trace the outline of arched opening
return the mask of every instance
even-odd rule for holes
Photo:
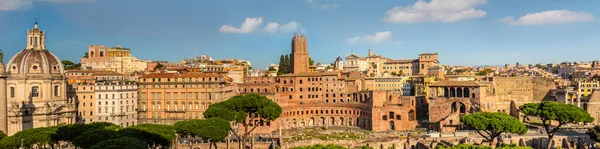
[[[456,91],[455,88],[450,88],[450,94],[449,92],[451,98],[452,97],[456,97],[456,93],[455,95]]]
[[[104,55],[103,51],[101,51],[99,56],[101,57],[105,56]]]
[[[321,125],[324,126],[326,125],[326,119],[323,117],[321,117]]]
[[[344,118],[342,117],[340,117],[339,121],[339,125],[343,126],[344,124]]]
[[[462,103],[460,103],[460,113],[464,113],[462,114],[466,113],[466,106]]]
[[[330,117],[330,122],[328,123],[332,126],[335,125],[335,121],[334,117]]]
[[[315,124],[315,120],[312,116],[309,121],[309,125],[312,126],[316,125]]]
[[[408,114],[410,122],[411,121],[412,121],[416,119],[416,115],[414,110],[410,110]]]
[[[453,113],[457,111],[457,103],[455,102],[454,101],[451,105],[451,112]]]
[[[463,96],[463,92],[462,88],[457,88],[457,96],[458,98],[462,98]]]
[[[470,89],[469,88],[465,88],[464,91],[464,96],[468,98],[471,94],[470,91]],[[470,97],[473,98],[475,97]]]
[[[447,98],[449,97],[449,93],[450,93],[448,88],[446,87],[442,88],[444,89],[444,97],[448,97]]]
[[[394,131],[395,130],[395,126],[394,121],[390,121],[389,124],[389,130]]]

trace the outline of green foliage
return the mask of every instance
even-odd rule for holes
[[[463,116],[459,119],[462,123],[474,129],[483,137],[490,142],[503,133],[513,133],[521,135],[525,134],[528,130],[524,124],[517,119],[507,114],[498,112],[497,113],[483,112],[477,112],[479,113],[474,113]]]
[[[231,128],[228,120],[216,117],[218,118],[200,119],[186,120],[177,122],[174,126],[177,133],[184,135],[191,135],[196,136],[207,139],[214,140],[221,140],[225,139],[228,135]]]
[[[316,144],[318,145],[309,146],[295,147],[291,149],[346,149],[348,148],[332,144],[329,144],[325,146],[320,144]]]
[[[160,64],[159,62],[154,68],[154,70],[159,69],[164,67],[164,65]]]
[[[85,52],[84,56],[82,57],[84,58],[88,58],[88,52]]]
[[[90,147],[90,149],[148,149],[148,144],[138,139],[134,138],[125,137],[121,137],[119,138],[111,139],[104,141],[98,143]]]
[[[268,71],[275,71],[277,70],[273,67],[269,67]]]
[[[139,125],[133,126],[122,129],[118,131],[118,135],[123,137],[127,137],[136,138],[147,143],[149,145],[162,146],[160,147],[166,148],[171,147],[175,138],[175,132],[174,127],[169,125],[149,124],[141,124]]]
[[[63,65],[65,70],[71,70],[80,69],[81,65],[80,64],[76,64],[71,61],[67,60],[62,60],[61,62]]]
[[[73,139],[72,143],[76,146],[83,148],[88,148],[100,142],[113,138],[117,135],[116,131],[108,129],[94,129],[86,131]]]
[[[0,140],[6,137],[8,136],[2,131],[0,131]]]
[[[59,126],[56,133],[53,137],[54,140],[59,141],[63,141],[72,142],[75,137],[80,136],[83,132],[99,129],[107,129],[116,131],[116,130],[120,129],[120,126],[111,123],[103,122],[93,122],[95,123],[85,124],[79,124],[67,125]]]
[[[228,100],[211,105],[204,113],[205,118],[219,117],[229,121],[234,121],[240,123],[247,123],[246,118],[247,120],[248,115],[254,115],[266,121],[274,120],[279,117],[282,111],[281,107],[276,103],[268,99],[262,95],[252,93],[252,94],[239,95],[232,97]]]
[[[592,118],[588,112],[580,108],[570,104],[566,104],[555,102],[543,102],[541,103],[529,103],[521,106],[520,109],[523,113],[529,116],[533,116],[540,117],[545,124],[543,125],[549,125],[545,122],[553,120],[557,121],[562,124],[570,123],[587,122],[591,122],[595,119]]]
[[[592,139],[596,141],[596,142],[600,142],[600,126],[596,126],[594,127],[589,129],[587,133],[590,137]]]
[[[208,109],[203,113],[205,118],[220,118],[224,119],[228,121],[232,121],[242,125],[245,131],[241,135],[234,133],[238,139],[242,140],[243,146],[246,146],[246,141],[248,136],[259,124],[256,123],[254,124],[248,123],[251,122],[255,122],[255,120],[260,120],[260,122],[266,122],[273,121],[281,115],[282,111],[281,107],[276,103],[266,98],[265,96],[253,93],[249,94],[239,95],[230,98],[228,100],[210,105]],[[249,122],[247,118],[250,118]],[[253,128],[248,128],[250,126]]]
[[[290,67],[291,62],[289,56],[287,55],[281,55],[279,65],[278,75],[290,73],[291,68]]]
[[[314,63],[313,59],[309,57],[309,66],[313,66],[314,64]]]
[[[570,123],[591,122],[594,120],[588,112],[580,108],[573,105],[555,102],[548,102],[536,103],[528,103],[524,105],[520,106],[520,110],[526,115],[530,116],[539,117],[542,121],[542,125],[545,129],[547,133],[549,140],[552,140],[556,131],[560,129],[564,124]],[[551,121],[558,121],[558,125],[554,127],[551,127]],[[552,147],[549,142],[547,148]]]
[[[29,129],[18,132],[15,134],[11,136],[3,138],[0,142],[0,148],[16,148],[21,147],[21,143],[23,143],[23,146],[27,147],[31,147],[34,145],[40,146],[56,144],[56,143],[52,138],[56,133],[57,127],[43,127],[41,128],[37,128]]]

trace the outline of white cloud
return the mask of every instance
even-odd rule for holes
[[[547,11],[534,13],[529,13],[516,19],[516,18],[512,16],[501,19],[500,21],[506,23],[510,25],[521,26],[529,26],[538,25],[557,24],[575,23],[584,22],[590,22],[595,20],[595,18],[592,14],[581,12],[577,12],[565,10],[551,10]]]
[[[262,22],[263,24],[263,20],[262,16],[257,18],[246,18],[246,19],[239,29],[231,25],[222,25],[219,31],[223,33],[232,33],[245,34],[259,32],[263,31],[269,33],[275,33],[279,32],[283,33],[292,32],[300,30],[301,24],[295,21],[292,21],[286,24],[281,24],[277,22],[270,22],[263,28],[261,28]]]
[[[269,22],[265,28],[264,27],[265,31],[272,33],[277,32],[279,30],[280,24],[276,22],[270,22],[270,24]]]
[[[21,10],[25,10],[31,7],[35,1],[51,2],[56,3],[67,3],[84,2],[88,2],[93,0],[0,0],[0,11],[10,11]]]
[[[405,6],[395,7],[385,13],[387,15],[383,20],[387,22],[394,23],[408,23],[431,22],[453,22],[461,20],[471,19],[483,17],[487,14],[485,11],[474,8],[480,5],[486,4],[487,0],[432,0],[428,2],[424,0],[419,0],[411,6]]]
[[[380,44],[386,42],[390,40],[393,32],[387,31],[384,32],[378,32],[373,35],[357,36],[346,39],[346,42],[353,44],[362,43],[376,44]]]
[[[222,25],[219,31],[225,33],[240,33],[242,34],[255,32],[259,27],[262,23],[262,17],[258,17],[260,18],[246,18],[244,22],[242,24],[240,28],[236,28],[230,25]]]
[[[310,5],[311,7],[316,8],[323,9],[332,8],[336,8],[341,6],[340,4],[330,3],[332,4],[328,3],[322,4],[318,3],[314,0],[307,0],[307,1]]]

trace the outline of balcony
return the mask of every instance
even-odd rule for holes
[[[122,112],[118,113],[110,113],[110,117],[122,117],[126,115],[125,112]]]
[[[168,113],[185,113],[185,110],[180,110],[166,109],[165,112]]]

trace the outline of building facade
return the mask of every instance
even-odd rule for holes
[[[67,82],[64,73],[64,69],[60,59],[46,49],[46,41],[44,31],[40,30],[36,21],[32,30],[27,31],[27,43],[26,48],[12,57],[0,74],[0,85],[6,96],[2,96],[1,103],[4,110],[0,114],[0,128],[8,135],[12,135],[19,131],[33,128],[55,126],[66,124],[73,124],[75,121],[75,107],[74,100],[67,98],[66,91]]]
[[[148,62],[140,60],[135,57],[131,56],[130,49],[119,46],[111,48],[103,45],[89,45],[88,47],[87,56],[81,59],[81,66],[83,69],[96,70],[103,70],[112,71],[124,74],[130,74],[136,72],[141,72],[146,71],[148,66]]]
[[[231,79],[221,74],[213,73],[155,73],[148,74],[140,78],[139,87],[138,105],[139,123],[173,124],[178,121],[189,119],[198,119],[203,117],[203,113],[211,104],[225,100],[237,94]]]
[[[402,130],[410,130],[414,129],[417,123],[416,118],[415,100],[420,97],[402,97],[399,92],[381,90],[375,91],[371,90],[367,90],[366,74],[359,72],[350,72],[344,73],[337,71],[311,72],[300,72],[294,71],[293,73],[280,75],[275,77],[248,77],[245,82],[239,85],[239,93],[244,94],[255,93],[264,95],[281,106],[283,111],[282,115],[277,120],[270,122],[257,122],[260,126],[254,131],[264,135],[280,128],[285,129],[308,127],[327,126],[347,126],[358,127],[375,131]],[[304,49],[299,51],[292,48],[292,59],[305,59],[303,53],[307,53]],[[308,65],[296,62],[293,66],[295,70],[304,70],[308,69]],[[295,35],[292,43],[299,37],[305,39],[303,35],[299,36]],[[291,47],[308,47],[305,45],[295,45]],[[306,40],[301,40],[303,44],[307,44]],[[302,51],[301,55],[296,53]]]

